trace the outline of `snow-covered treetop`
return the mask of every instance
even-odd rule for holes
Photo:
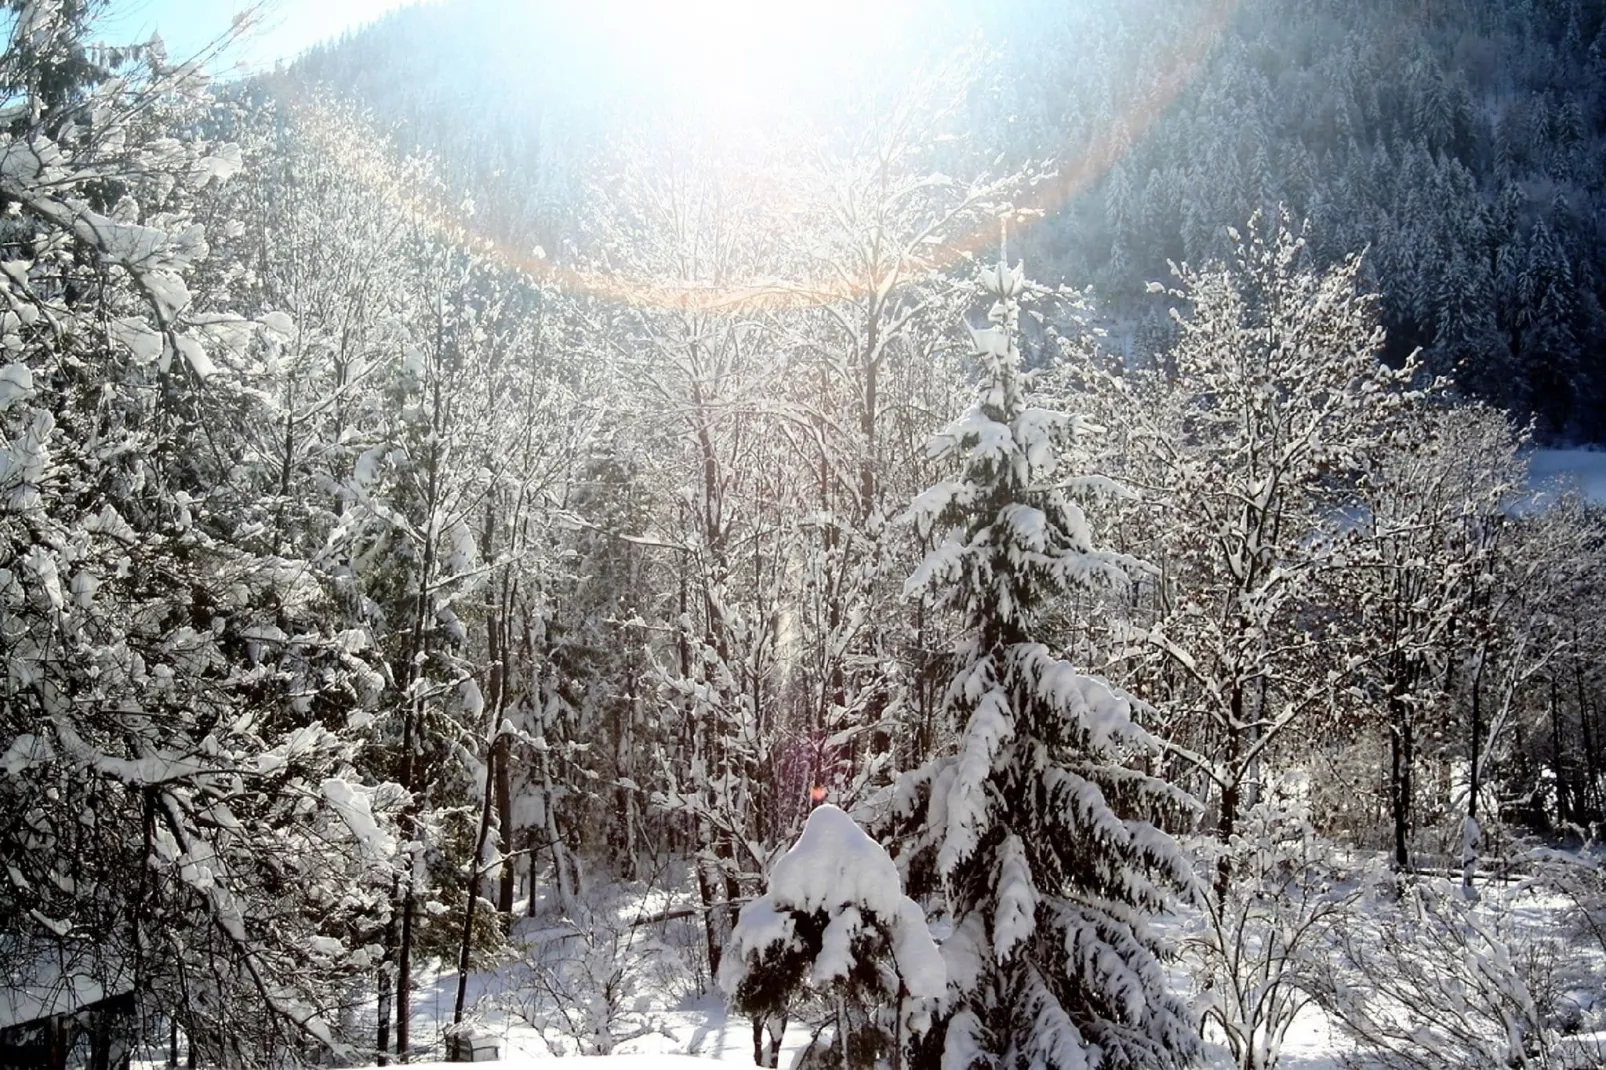
[[[996,621],[1019,638],[1023,615],[1042,594],[1122,582],[1141,565],[1124,555],[1095,547],[1084,510],[1064,492],[1071,483],[1059,483],[1062,449],[1073,435],[1100,433],[1100,429],[1072,414],[1029,405],[1018,343],[1020,301],[1025,292],[1022,266],[1000,263],[981,270],[979,284],[994,299],[985,328],[968,327],[980,373],[975,404],[931,440],[927,451],[936,461],[958,462],[959,477],[941,481],[916,498],[902,519],[923,533],[948,532],[905,584],[906,594],[932,593],[965,607],[974,619]]]
[[[769,895],[778,908],[811,912],[819,909],[833,912],[847,905],[860,906],[887,918],[894,915],[903,896],[901,880],[895,864],[883,848],[866,834],[849,815],[834,805],[824,804],[812,811],[801,836],[776,865],[770,878]]]
[[[852,970],[856,948],[864,938],[883,941],[906,992],[916,998],[936,998],[944,992],[947,980],[943,959],[926,926],[923,910],[903,894],[900,874],[887,852],[839,808],[825,803],[812,811],[801,836],[774,868],[767,893],[743,907],[718,973],[720,987],[740,1002],[750,977],[765,969],[777,970],[785,988],[806,978],[809,985],[824,986],[847,979]],[[809,939],[807,918],[822,913],[829,919],[824,929]],[[785,975],[806,964],[806,972],[786,983]]]

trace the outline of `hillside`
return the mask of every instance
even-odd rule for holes
[[[1052,160],[1064,179],[1022,245],[1039,277],[1094,287],[1126,358],[1147,358],[1168,340],[1163,302],[1145,297],[1145,283],[1169,278],[1168,261],[1200,262],[1226,254],[1228,229],[1282,203],[1311,226],[1312,244],[1325,262],[1366,250],[1368,282],[1381,292],[1391,355],[1422,347],[1433,370],[1536,425],[1546,438],[1598,440],[1606,431],[1606,232],[1606,12],[1577,0],[1492,4],[1468,0],[1250,0],[1239,3],[1094,2],[1072,5],[1033,0],[974,6],[925,0],[900,12],[898,26],[919,25],[934,52],[983,39],[991,57],[964,127],[974,153]],[[397,129],[400,142],[440,154],[446,175],[483,205],[482,223],[518,244],[575,242],[575,209],[599,189],[626,132],[667,106],[650,82],[631,76],[666,61],[613,47],[630,33],[541,4],[514,6],[457,0],[405,10],[301,62],[294,76],[336,87]],[[919,58],[893,29],[882,41],[862,43],[836,75],[847,80],[908,75]]]

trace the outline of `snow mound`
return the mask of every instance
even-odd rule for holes
[[[921,907],[904,895],[897,867],[885,850],[840,809],[827,803],[812,811],[800,838],[772,870],[768,891],[742,908],[719,970],[718,984],[729,995],[736,996],[754,964],[773,946],[807,952],[814,958],[807,975],[810,986],[825,987],[850,974],[853,964],[855,938],[875,927],[886,941],[909,996],[935,999],[946,991],[946,963],[929,933]],[[803,948],[797,927],[799,916],[826,913],[828,921],[817,948]]]
[[[834,805],[824,804],[813,810],[798,841],[776,865],[770,879],[769,896],[775,906],[809,912],[822,909],[832,914],[849,905],[867,908],[886,919],[896,915],[903,897],[901,882],[895,863],[881,846],[863,832],[851,817]]]

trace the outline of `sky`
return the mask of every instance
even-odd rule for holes
[[[211,66],[219,74],[240,61],[253,69],[269,67],[278,59],[288,59],[314,44],[375,20],[386,12],[417,0],[267,0],[262,26],[232,47],[222,62]],[[152,32],[160,32],[171,60],[188,59],[227,32],[236,13],[252,5],[244,0],[117,0],[100,22],[101,36],[113,42],[124,43],[148,39]]]

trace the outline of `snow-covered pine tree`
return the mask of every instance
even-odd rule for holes
[[[837,1058],[825,1057],[826,1064],[874,1066],[890,1056],[891,1066],[903,1067],[907,1041],[931,1026],[930,1002],[944,994],[945,964],[927,929],[924,911],[903,893],[901,877],[891,857],[842,810],[829,804],[814,808],[799,839],[771,871],[767,892],[743,907],[721,962],[718,982],[740,1011],[754,1018],[754,1054],[758,1065],[777,1066],[781,1035],[798,999],[807,991],[828,999],[835,1026]],[[760,1030],[768,1025],[771,1041],[766,1050]]]
[[[1085,513],[1069,494],[1108,486],[1100,480],[1072,478],[1059,468],[1059,449],[1073,435],[1098,431],[1072,415],[1031,406],[1016,339],[1023,273],[1002,263],[981,273],[982,286],[995,298],[987,328],[972,329],[979,379],[976,403],[930,443],[931,453],[959,470],[918,497],[905,518],[941,538],[906,585],[956,612],[962,619],[947,707],[964,726],[957,750],[902,778],[895,813],[913,835],[908,867],[932,860],[947,889],[953,929],[943,948],[949,989],[922,1061],[949,1070],[982,1067],[1109,1068],[1174,1066],[1187,1062],[1197,1049],[1196,1030],[1183,1006],[1168,993],[1161,964],[1162,946],[1145,922],[1190,880],[1188,862],[1173,840],[1149,820],[1161,809],[1178,805],[1179,793],[1131,766],[1130,760],[1154,745],[1133,717],[1135,701],[1102,680],[1084,674],[1033,637],[1050,602],[1074,590],[1125,583],[1138,562],[1095,546]]]

